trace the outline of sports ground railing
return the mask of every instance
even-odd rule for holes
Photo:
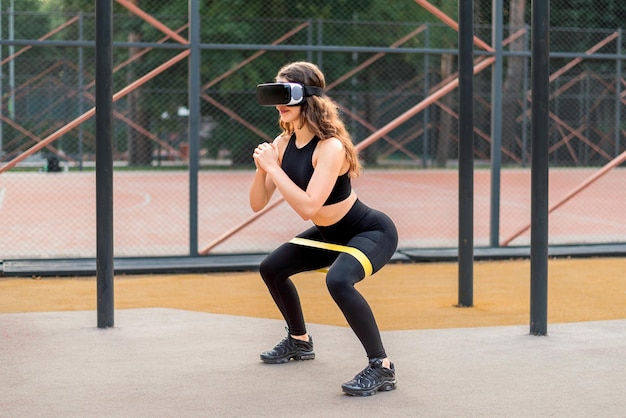
[[[252,16],[231,4],[222,14],[209,12],[189,20],[185,2],[158,2],[141,8],[133,2],[117,0],[114,19],[113,118],[115,254],[121,257],[259,253],[268,251],[306,227],[278,196],[261,214],[252,214],[246,200],[253,167],[250,155],[257,142],[270,141],[279,132],[274,110],[257,107],[254,97],[255,84],[271,80],[282,63],[303,59],[318,63],[327,75],[327,93],[336,100],[363,159],[365,172],[353,185],[363,201],[390,214],[399,228],[401,249],[455,248],[458,240],[458,172],[457,27],[454,15],[424,0],[410,1],[397,20],[322,19],[318,17]],[[20,9],[20,1],[9,10],[1,7],[0,160],[0,259],[94,257],[96,249],[94,61],[94,12],[77,10],[59,13]],[[622,207],[626,197],[626,131],[622,114],[626,100],[626,83],[623,76],[624,44],[622,28],[582,28],[552,27],[551,31],[550,80],[550,244],[555,245],[623,244],[626,240],[626,220]],[[512,27],[492,18],[493,24],[476,25],[474,74],[475,245],[487,247],[528,246],[530,221],[530,46],[528,22]],[[200,25],[201,40],[194,46],[188,38],[190,24]],[[190,68],[188,51],[195,46],[201,50],[200,64]],[[190,119],[189,98],[200,97],[199,117]],[[202,80],[199,91],[189,91],[190,73]]]

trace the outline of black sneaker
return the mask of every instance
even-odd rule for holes
[[[370,396],[376,394],[377,391],[390,391],[396,388],[395,368],[392,362],[389,369],[382,366],[382,359],[373,359],[369,361],[369,365],[351,380],[342,385],[342,389],[346,394],[356,396]]]
[[[292,359],[297,360],[311,360],[315,358],[315,354],[313,350],[313,344],[312,337],[309,335],[309,341],[303,341],[292,338],[289,334],[284,339],[275,346],[272,350],[261,353],[260,357],[263,362],[271,364],[286,363]]]

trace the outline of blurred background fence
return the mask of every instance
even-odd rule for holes
[[[392,215],[400,229],[400,248],[456,247],[457,243],[457,90],[433,100],[431,96],[456,79],[457,61],[456,3],[444,0],[283,2],[279,0],[199,1],[200,16],[190,16],[187,0],[118,0],[114,2],[114,158],[115,256],[168,256],[225,253],[266,252],[307,226],[282,205],[257,222],[247,205],[248,184],[254,168],[250,154],[258,142],[269,141],[278,133],[276,110],[256,105],[255,84],[272,80],[278,68],[289,61],[308,60],[317,63],[326,74],[329,95],[337,101],[356,144],[403,117],[403,122],[360,151],[366,172],[354,184],[364,201]],[[95,119],[83,116],[93,110],[95,94],[95,18],[93,0],[0,0],[0,259],[95,257]],[[550,244],[626,243],[625,189],[626,87],[624,75],[626,4],[622,1],[551,0],[550,203],[556,207],[550,218]],[[529,245],[527,226],[530,221],[530,1],[475,0],[476,64],[495,57],[495,63],[475,73],[476,244],[482,246]],[[194,46],[201,48],[199,68],[189,68],[189,50]],[[189,45],[190,23],[199,25],[200,45]],[[200,96],[199,117],[190,119],[189,99]],[[190,91],[190,77],[200,77],[200,91]],[[199,155],[189,155],[190,143],[196,145]],[[429,105],[414,113],[414,106],[424,101]]]

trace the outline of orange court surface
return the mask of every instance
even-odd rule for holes
[[[474,268],[474,308],[457,308],[457,263],[426,263],[390,264],[374,275],[357,284],[357,288],[366,296],[376,314],[381,330],[398,330],[519,325],[529,324],[530,284],[530,262],[526,260],[476,262]],[[155,308],[168,308],[251,317],[279,319],[280,315],[257,272],[174,275],[143,275],[117,276],[114,281],[116,309]],[[587,258],[583,259],[553,259],[548,264],[548,323],[555,323],[626,319],[626,258]],[[92,277],[75,278],[0,278],[0,313],[96,310],[96,279]],[[326,290],[323,273],[312,272],[299,274],[294,279],[300,291],[307,322],[330,325],[348,326]]]

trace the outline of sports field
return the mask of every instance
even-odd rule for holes
[[[0,175],[0,253],[4,259],[39,258],[95,257],[96,239],[95,173],[8,173]],[[189,174],[184,171],[149,172],[121,172],[114,173],[114,244],[116,256],[189,255]],[[458,240],[458,174],[456,170],[367,170],[353,183],[358,195],[365,203],[388,213],[397,225],[400,237],[399,248],[429,248],[456,247]],[[259,218],[249,208],[247,199],[251,173],[247,171],[225,172],[200,172],[198,191],[198,248],[213,253],[267,252],[310,225],[301,219],[283,202]],[[626,220],[621,204],[626,198],[626,170],[615,169],[557,209],[549,218],[550,244],[626,242]],[[502,173],[500,207],[500,241],[510,240],[512,246],[529,244],[529,232],[516,233],[530,224],[530,207],[531,203],[530,170],[506,170]],[[490,171],[478,169],[475,174],[474,209],[475,245],[486,247],[489,243],[490,219]],[[550,205],[555,204],[597,172],[593,169],[555,169],[550,172]]]

